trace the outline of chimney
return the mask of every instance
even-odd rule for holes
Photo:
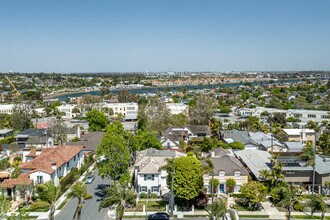
[[[22,161],[23,163],[27,162],[27,158],[26,157],[30,152],[30,148],[23,148],[22,153],[22,158],[23,160]]]
[[[53,162],[52,165],[52,169],[55,170],[57,169],[56,162]]]

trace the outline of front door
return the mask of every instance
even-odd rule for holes
[[[224,187],[225,189],[224,184],[220,184],[219,189],[220,193],[224,193]]]

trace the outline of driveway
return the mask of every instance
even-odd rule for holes
[[[98,177],[98,170],[96,170],[95,172],[94,170],[95,180],[90,184],[86,184],[88,193],[90,193],[93,197],[92,199],[86,200],[85,200],[83,205],[81,219],[84,220],[104,220],[109,219],[107,215],[107,209],[103,209],[99,211],[99,207],[100,201],[102,197],[102,189],[103,189],[107,186],[109,186],[110,180],[105,178],[106,179],[102,179],[99,175]],[[63,208],[59,214],[54,218],[57,220],[72,220],[77,206],[77,199],[75,198],[68,201],[68,202]]]

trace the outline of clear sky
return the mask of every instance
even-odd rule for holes
[[[38,0],[0,0],[0,72],[14,71],[25,72],[103,72],[138,71],[198,71],[209,70],[214,71],[241,70],[330,70],[330,0],[181,0]]]

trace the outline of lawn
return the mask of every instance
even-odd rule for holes
[[[161,201],[140,201],[137,205],[136,207],[128,208],[125,209],[125,211],[133,211],[142,212],[143,210],[143,205],[146,205],[146,211],[166,211],[166,202],[159,200]]]

